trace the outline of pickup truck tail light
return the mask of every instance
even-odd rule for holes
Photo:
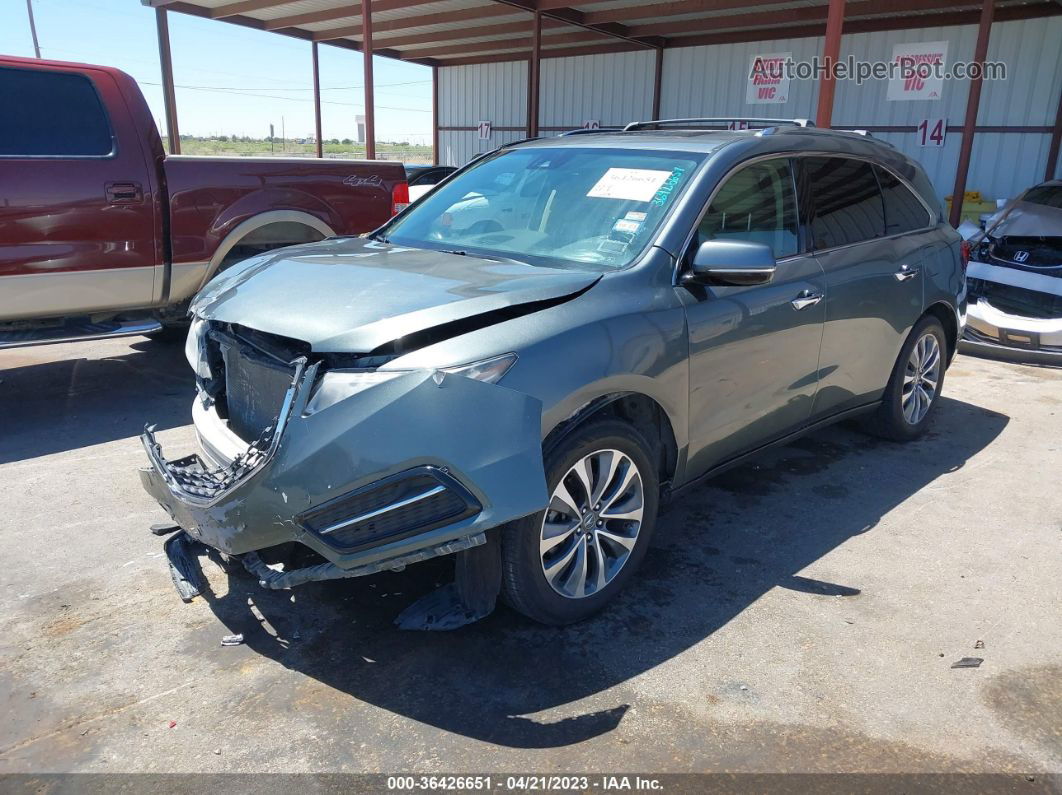
[[[395,184],[392,191],[392,216],[396,215],[410,205],[408,182],[402,181]]]
[[[969,241],[963,240],[960,244],[960,253],[961,265],[964,276],[965,275],[971,254],[971,245]]]

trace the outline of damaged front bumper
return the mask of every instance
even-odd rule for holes
[[[285,588],[309,581],[370,574],[483,544],[485,531],[543,509],[547,501],[541,449],[541,403],[528,395],[461,376],[428,371],[408,372],[312,414],[304,412],[316,379],[317,365],[298,361],[273,430],[229,460],[218,455],[217,426],[224,423],[200,406],[196,412],[196,425],[204,453],[168,462],[150,428],[141,437],[151,465],[139,472],[145,488],[189,536],[224,553],[243,557],[244,564],[266,587]],[[327,563],[285,572],[270,568],[254,553],[288,542],[299,542],[320,554]]]
[[[979,295],[975,291],[968,306],[966,327],[959,345],[961,351],[1010,361],[1056,365],[1062,365],[1062,317],[1032,317],[1006,310],[993,304],[992,293],[987,296]],[[975,283],[982,283],[987,291],[999,284],[1005,289],[1017,289],[1041,298],[1044,306],[1062,298],[1062,278],[972,261],[968,269],[968,278]],[[1037,306],[1037,310],[1044,314],[1043,306]]]

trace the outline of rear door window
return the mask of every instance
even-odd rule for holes
[[[843,158],[812,157],[804,159],[807,179],[810,185],[813,201],[813,214],[811,229],[814,248],[820,250],[856,243],[882,237],[885,233],[885,217],[883,199],[873,167],[867,162]]]
[[[727,178],[714,197],[698,228],[697,245],[712,239],[740,239],[769,245],[776,259],[796,254],[799,249],[799,227],[793,178],[789,161],[785,158],[754,163],[744,167]]]
[[[883,168],[874,166],[883,195],[886,225],[886,234],[890,235],[924,229],[931,224],[930,216],[922,203],[895,175]]]
[[[112,154],[113,142],[109,121],[91,80],[79,74],[0,67],[0,95],[3,99],[3,110],[0,114],[0,156],[29,157],[49,156],[53,157],[104,156]]]

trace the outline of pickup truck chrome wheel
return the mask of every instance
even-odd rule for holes
[[[576,462],[560,480],[551,497],[549,505],[543,517],[540,534],[540,554],[543,573],[552,589],[562,596],[572,599],[581,599],[598,593],[612,581],[627,562],[637,542],[643,520],[644,500],[642,476],[633,460],[618,449],[605,449],[588,454]]]
[[[937,336],[933,333],[928,332],[919,337],[912,349],[905,368],[901,397],[904,420],[912,425],[916,425],[926,416],[936,395],[940,378],[941,360],[941,351]]]

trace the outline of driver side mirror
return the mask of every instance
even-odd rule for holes
[[[727,286],[747,286],[767,284],[771,281],[777,265],[771,248],[766,244],[743,240],[717,240],[703,242],[696,252],[690,267],[682,276],[682,281],[700,284]]]

